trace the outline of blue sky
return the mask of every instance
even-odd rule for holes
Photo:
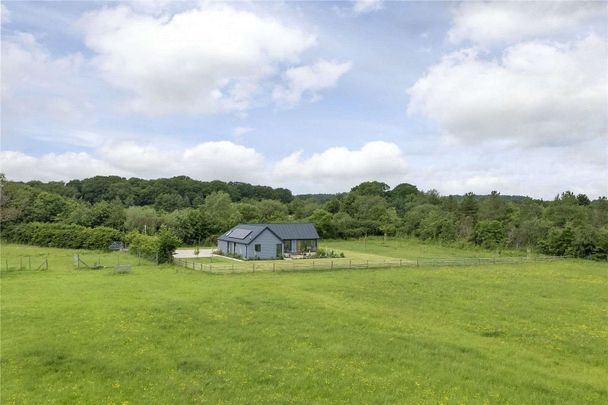
[[[376,179],[393,186],[404,181],[445,194],[492,191],[548,198],[568,189],[595,197],[608,194],[607,119],[608,108],[606,3],[598,2],[309,2],[174,2],[158,0],[141,2],[2,2],[2,171],[12,180],[63,180],[106,174],[152,178],[185,174],[201,180],[222,179],[287,187],[297,193],[346,191],[361,181]]]

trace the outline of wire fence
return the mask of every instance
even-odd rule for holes
[[[158,263],[158,256],[141,254],[136,251],[129,252],[124,250],[115,252],[99,251],[77,251],[74,253],[33,255],[3,256],[0,261],[0,271],[28,271],[53,270],[81,271],[90,270],[113,269],[125,269],[125,266],[131,267],[146,266],[156,266]]]
[[[297,260],[283,260],[253,261],[229,263],[203,263],[181,258],[174,258],[173,263],[181,268],[215,274],[267,272],[288,272],[301,271],[332,270],[367,269],[412,267],[447,267],[504,264],[514,264],[563,260],[561,257],[545,256],[536,256],[532,257],[499,257],[477,258],[431,258],[375,260],[325,259],[313,260],[309,259]]]
[[[48,256],[41,257],[39,256],[20,256],[18,257],[14,257],[10,259],[6,258],[0,261],[0,270],[7,271],[26,271],[24,270],[33,271],[45,271],[49,269]]]
[[[158,265],[158,255],[146,255],[142,254],[138,251],[121,251],[123,252],[105,253],[98,253],[96,254],[92,252],[77,253],[72,256],[73,266],[76,270],[114,268],[118,268],[121,266],[132,266],[130,267],[143,266]]]

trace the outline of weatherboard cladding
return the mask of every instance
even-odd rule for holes
[[[217,241],[228,241],[248,245],[254,241],[265,229],[269,229],[273,233],[281,240],[285,240],[289,239],[294,240],[315,239],[319,239],[319,236],[313,224],[309,223],[295,223],[293,224],[239,224],[219,237]],[[251,230],[252,232],[243,239],[235,238],[230,237],[230,233],[237,229],[242,229]]]
[[[276,245],[279,244],[281,245],[281,256],[283,247],[282,242],[275,234],[268,229],[264,229],[256,238],[254,242],[248,246],[247,253],[246,257],[251,259],[255,258],[266,259],[275,258],[277,255]],[[258,252],[255,251],[255,245],[260,243],[260,251]]]

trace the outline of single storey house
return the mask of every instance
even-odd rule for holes
[[[290,224],[240,224],[218,237],[218,249],[225,254],[236,254],[247,259],[266,259],[277,258],[310,252],[316,252],[318,243],[320,238],[313,224],[309,223],[294,223]]]

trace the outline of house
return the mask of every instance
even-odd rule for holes
[[[289,224],[240,224],[218,237],[218,249],[225,254],[236,254],[247,259],[264,259],[279,258],[307,252],[316,252],[319,240],[319,236],[313,224],[309,223],[293,223]]]

